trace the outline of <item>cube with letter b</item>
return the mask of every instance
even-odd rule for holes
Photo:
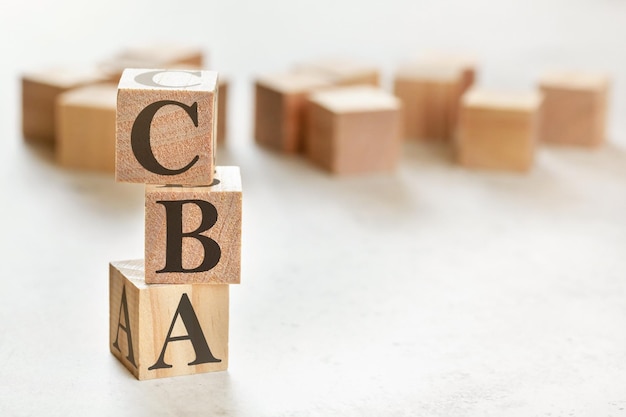
[[[213,184],[206,186],[168,186],[150,185],[146,187],[145,218],[145,275],[146,283],[197,283],[238,284],[240,280],[241,248],[242,193],[239,167],[217,167]]]
[[[213,181],[216,120],[217,116],[218,72],[199,70],[125,69],[118,85],[116,131],[116,181],[152,184],[207,185]]]

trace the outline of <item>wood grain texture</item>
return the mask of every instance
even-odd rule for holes
[[[218,97],[218,105],[217,128],[217,133],[216,142],[222,144],[226,142],[226,139],[228,130],[228,118],[227,114],[228,108],[228,92],[229,80],[223,77],[219,78],[218,88],[219,92]]]
[[[158,70],[142,69],[127,69],[122,76],[118,88],[116,135],[116,181],[158,184],[202,185],[211,184],[213,178],[217,103],[217,72],[206,71],[164,70],[151,78],[159,85],[153,86],[138,82],[137,78]],[[131,146],[131,132],[139,115],[150,105],[162,101],[173,101],[185,106],[193,106],[197,104],[197,126],[182,106],[170,104],[162,107],[155,113],[149,126],[150,144],[141,148],[152,153],[159,164],[171,170],[181,169],[188,166],[197,156],[198,160],[188,170],[176,175],[164,175],[150,171],[140,164]]]
[[[516,171],[522,172],[527,171],[532,167],[539,126],[539,119],[542,100],[541,94],[534,92],[495,92],[473,89],[465,94],[462,101],[458,137],[456,141],[456,150],[458,161],[464,167]]]
[[[603,74],[598,74],[578,72],[553,72],[540,77],[539,86],[545,98],[542,113],[540,133],[540,141],[547,142],[594,147],[603,144],[606,139],[607,111],[610,86],[609,77]]]
[[[137,379],[142,380],[227,370],[228,366],[229,285],[146,285],[144,278],[143,260],[111,262],[109,278],[110,330],[109,345],[111,353],[122,362]],[[183,316],[176,314],[185,294],[188,299],[199,324],[200,332],[193,335],[195,341],[204,338],[215,361],[189,365],[198,359],[200,348],[196,351],[190,340],[167,340],[175,337],[188,336],[193,329],[190,321],[186,321]],[[163,361],[172,368],[161,368],[149,369],[157,363],[164,349]],[[127,314],[123,301],[123,294],[126,302]]]
[[[54,143],[56,131],[55,124],[55,106],[56,100],[60,94],[72,89],[92,84],[105,82],[107,78],[106,74],[91,68],[84,69],[74,68],[48,68],[23,74],[21,79],[22,99],[22,130],[24,138],[30,140],[50,143]]]
[[[197,187],[153,186],[146,186],[145,232],[146,283],[219,283],[236,284],[240,283],[241,251],[242,202],[242,188],[239,167],[217,167],[215,177],[219,183],[212,186]],[[156,272],[163,270],[169,262],[167,250],[173,253],[172,248],[167,245],[168,233],[172,234],[168,228],[167,205],[158,201],[187,201],[198,200],[210,203],[217,210],[217,221],[201,234],[217,243],[220,251],[219,262],[209,270],[198,272]],[[181,263],[184,270],[196,268],[210,255],[200,241],[193,237],[186,237],[182,239]],[[182,230],[188,233],[198,230],[204,219],[209,217],[198,204],[188,203],[182,206]]]
[[[380,86],[380,70],[374,65],[353,59],[336,57],[329,57],[298,63],[295,67],[296,71],[316,73],[320,74],[331,79],[334,84],[339,86],[362,85],[367,85]]]
[[[352,174],[394,170],[399,159],[401,148],[401,101],[377,87],[363,86],[354,86],[315,93],[310,97],[307,143],[307,155],[312,162],[325,169],[337,174]]]
[[[88,170],[104,171],[113,173],[115,169],[115,127],[117,92],[117,84],[97,84],[71,90],[60,95],[56,103],[56,131],[57,143],[56,154],[58,162],[64,167]]]
[[[445,65],[441,63],[424,62],[422,63],[408,64],[399,68],[396,72],[394,79],[394,94],[402,100],[404,107],[404,136],[413,139],[438,140],[452,140],[456,128],[459,103],[466,81],[461,67],[454,65]]]
[[[304,148],[306,129],[306,112],[307,100],[310,93],[317,90],[331,87],[333,82],[327,77],[319,74],[303,73],[280,73],[261,76],[255,82],[255,101],[254,134],[255,139],[258,144],[269,148],[287,153],[303,152]]]

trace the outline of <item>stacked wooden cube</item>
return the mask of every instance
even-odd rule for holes
[[[125,69],[118,84],[116,134],[116,181],[145,183],[145,259],[110,263],[110,350],[139,380],[225,370],[228,362],[229,285],[240,283],[242,191],[239,167],[215,167],[215,138],[217,127],[218,74],[212,71]]]

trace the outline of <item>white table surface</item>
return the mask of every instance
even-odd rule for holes
[[[433,4],[392,1],[385,6],[327,2],[195,4],[139,3],[122,7],[122,2],[84,3],[67,1],[12,4],[0,16],[5,62],[0,73],[0,179],[3,191],[0,226],[0,416],[177,416],[200,415],[247,416],[626,416],[626,131],[623,118],[625,65],[626,5],[613,1],[508,2],[504,5],[456,1]],[[195,39],[206,33],[205,46],[214,53],[214,68],[222,61],[233,82],[228,144],[218,150],[218,164],[241,166],[244,188],[242,284],[231,289],[230,369],[225,372],[138,382],[108,351],[108,261],[143,257],[143,186],[115,183],[110,175],[67,171],[57,166],[49,149],[23,143],[19,126],[19,73],[26,68],[68,61],[91,61],[125,45],[131,37],[157,38],[168,21],[179,40],[184,29]],[[540,69],[553,65],[593,64],[614,74],[609,143],[599,150],[541,146],[534,170],[527,175],[468,171],[451,164],[447,147],[407,143],[396,174],[335,178],[297,157],[287,157],[255,147],[251,137],[251,77],[260,70],[283,69],[288,63],[329,51],[353,50],[389,70],[410,48],[481,46],[483,53],[482,84],[520,88],[529,86]],[[449,18],[457,30],[441,30],[440,22]],[[154,20],[139,19],[142,8],[150,8]]]

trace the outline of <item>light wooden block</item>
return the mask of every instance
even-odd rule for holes
[[[458,162],[466,167],[518,171],[527,171],[532,167],[537,139],[542,98],[541,94],[537,92],[495,92],[473,89],[464,94],[462,101],[458,137],[456,142]]]
[[[229,285],[149,285],[145,283],[144,276],[143,260],[115,262],[110,264],[109,292],[110,304],[110,351],[140,380],[178,376],[226,370],[228,366]]]
[[[106,75],[94,69],[62,68],[51,68],[23,74],[21,81],[22,95],[22,131],[25,139],[50,143],[55,143],[55,103],[59,95],[69,90],[87,85],[104,82],[108,79]]]
[[[57,141],[56,154],[58,162],[64,167],[79,169],[104,171],[113,173],[115,169],[115,140],[116,136],[115,127],[117,92],[117,84],[97,84],[71,90],[60,95],[56,103],[56,120]]]
[[[307,98],[311,92],[332,86],[332,81],[323,75],[301,72],[265,75],[258,78],[255,85],[255,112],[254,135],[257,143],[266,147],[288,153],[302,152],[304,148],[304,139],[306,132],[306,114]]]
[[[350,174],[394,170],[399,159],[401,148],[401,103],[397,98],[378,88],[369,86],[354,86],[314,93],[310,99],[307,145],[307,156],[316,164],[334,173],[341,174]]]
[[[299,71],[318,73],[331,79],[334,84],[340,86],[361,85],[363,84],[376,86],[380,86],[380,71],[376,66],[356,60],[344,58],[324,58],[300,63],[294,68]]]
[[[215,185],[198,187],[156,186],[146,186],[145,213],[145,239],[146,283],[201,283],[236,284],[240,282],[242,202],[242,191],[239,167],[217,167],[215,177]]]
[[[408,138],[431,140],[449,140],[453,138],[456,127],[459,103],[464,84],[463,71],[460,67],[453,65],[443,65],[430,63],[402,65],[396,72],[394,80],[394,94],[402,100],[404,107],[404,136]]]
[[[217,72],[209,71],[126,69],[118,85],[116,145],[116,181],[156,184],[207,185],[213,181],[218,86]]]
[[[203,50],[199,46],[168,43],[152,43],[150,44],[138,45],[129,47],[100,63],[99,67],[103,72],[107,73],[111,81],[118,82],[124,69],[129,68],[172,68],[184,66],[188,66],[194,69],[199,69],[206,65],[206,61]]]
[[[477,79],[478,65],[478,61],[476,57],[468,54],[439,51],[429,51],[420,57],[420,59],[416,61],[418,65],[427,63],[430,65],[442,68],[456,68],[460,70],[462,79],[461,84],[461,95],[475,84]]]
[[[538,83],[545,98],[542,115],[540,134],[541,141],[565,144],[588,146],[598,146],[605,142],[606,132],[608,99],[610,84],[609,77],[605,75],[579,72],[554,72],[543,76]]]
[[[227,129],[228,121],[227,113],[228,107],[228,91],[229,81],[223,77],[219,77],[218,90],[219,90],[218,97],[218,105],[217,128],[217,135],[216,139],[217,143],[222,144],[226,142]]]

